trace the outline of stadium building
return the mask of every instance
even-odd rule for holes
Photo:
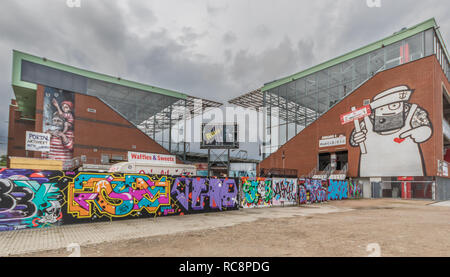
[[[420,198],[441,200],[450,198],[450,183],[447,164],[450,160],[450,132],[449,123],[450,111],[449,56],[435,19],[431,19],[410,28],[405,28],[384,39],[290,76],[265,84],[262,88],[233,99],[229,103],[249,108],[266,111],[263,150],[264,158],[258,167],[259,176],[284,176],[307,177],[317,179],[341,179],[350,178],[363,184],[365,197],[385,197]]]
[[[13,55],[12,85],[15,96],[10,106],[8,144],[7,153],[8,157],[18,157],[55,160],[63,160],[65,169],[74,168],[83,164],[102,165],[106,168],[112,163],[126,160],[129,152],[151,153],[176,156],[177,163],[195,159],[195,153],[190,153],[188,144],[183,136],[186,130],[184,112],[188,113],[188,118],[199,115],[214,107],[220,107],[221,103],[202,99],[182,93],[126,80],[77,68],[14,50]],[[34,151],[27,151],[26,142],[27,131],[50,134],[50,152]],[[173,138],[172,131],[178,131],[181,137],[175,142]]]

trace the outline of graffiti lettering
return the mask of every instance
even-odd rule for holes
[[[272,205],[272,200],[274,196],[272,185],[272,180],[264,178],[249,178],[243,177],[242,180],[242,203],[241,203],[243,207],[266,207]]]
[[[170,183],[165,176],[159,178],[153,179],[145,175],[127,175],[117,177],[105,174],[82,173],[75,177],[73,183],[69,183],[68,192],[68,213],[80,218],[91,218],[94,214],[100,217],[104,215],[111,217],[125,217],[131,215],[135,215],[144,210],[150,214],[155,214],[161,206],[170,206],[170,193],[169,191]]]
[[[328,193],[328,200],[338,200],[347,199],[348,197],[348,183],[349,182],[345,181],[329,180]]]

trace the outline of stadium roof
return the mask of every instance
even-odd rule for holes
[[[22,62],[29,62],[65,72],[88,78],[139,90],[155,93],[178,99],[186,100],[188,108],[193,112],[199,112],[190,109],[194,109],[193,101],[199,98],[175,91],[136,82],[123,79],[119,77],[115,77],[78,68],[50,60],[44,57],[40,57],[15,50],[13,51],[12,84],[18,106],[24,117],[34,118],[37,84],[28,82],[22,80]],[[203,101],[203,108],[214,107],[219,107],[223,103],[202,99]]]
[[[429,29],[433,27],[439,40],[444,49],[445,54],[448,60],[450,60],[445,44],[439,31],[439,27],[434,18],[428,20],[409,28],[406,28],[388,37],[335,58],[305,70],[283,78],[267,83],[261,88],[245,94],[228,101],[229,103],[248,108],[260,109],[263,105],[263,93],[269,90],[304,77],[331,67],[344,62],[395,43]]]

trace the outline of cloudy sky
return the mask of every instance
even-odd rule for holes
[[[432,17],[436,18],[445,41],[450,41],[450,6],[447,0],[380,0],[381,7],[369,8],[366,0],[200,0],[80,0],[81,8],[71,8],[66,5],[66,0],[2,0],[0,8],[0,81],[1,103],[0,140],[3,153],[7,136],[8,106],[10,99],[14,97],[11,86],[11,71],[12,49],[18,50],[82,68],[174,90],[201,97],[223,102],[259,87],[265,83],[296,72],[388,36],[404,27],[409,27]]]

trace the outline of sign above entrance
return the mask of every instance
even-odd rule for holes
[[[152,164],[176,164],[176,157],[173,155],[165,155],[161,154],[147,153],[133,152],[129,151],[128,154],[128,161],[131,162],[136,162]]]
[[[370,105],[368,105],[361,108],[353,110],[352,111],[342,115],[340,116],[342,125],[353,122],[356,120],[358,120],[370,115],[371,115],[371,110]]]
[[[345,135],[335,135],[331,136],[323,137],[319,140],[319,148],[331,147],[335,146],[346,145],[347,142],[346,137]]]

